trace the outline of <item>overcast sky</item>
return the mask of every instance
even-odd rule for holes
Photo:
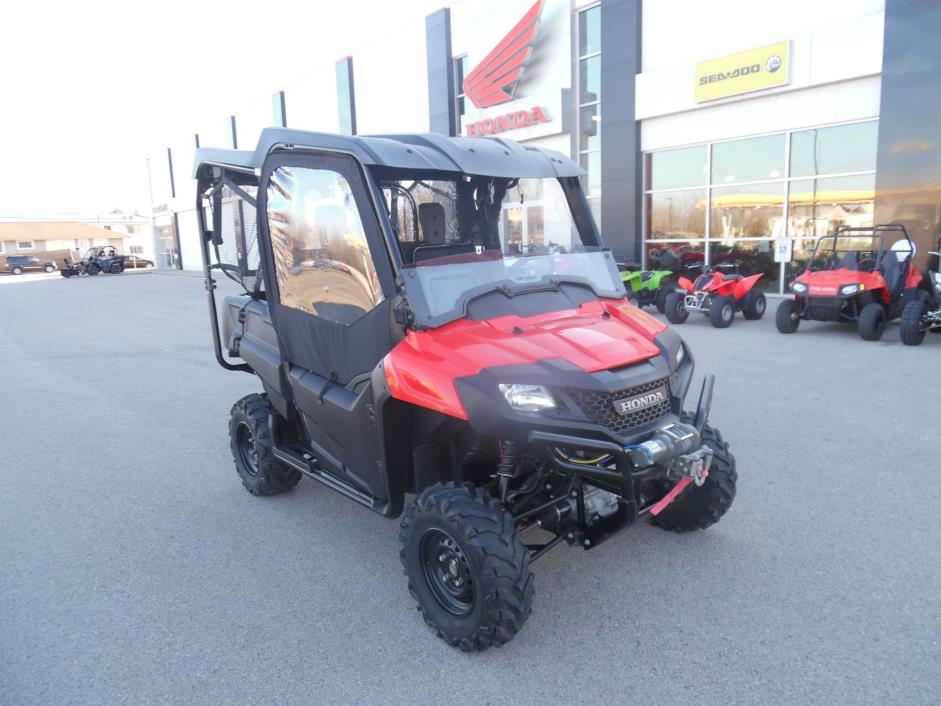
[[[149,208],[145,159],[149,151],[163,147],[172,135],[195,132],[194,125],[220,122],[246,104],[262,98],[358,49],[445,4],[444,0],[361,0],[286,2],[281,0],[212,2],[167,0],[149,2],[92,0],[60,2],[35,0],[5,4],[0,40],[0,217],[30,213],[67,213]],[[426,72],[426,66],[400,67],[395,80],[407,80],[408,70]]]

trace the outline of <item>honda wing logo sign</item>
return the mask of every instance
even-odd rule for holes
[[[531,50],[542,6],[542,0],[538,0],[524,16],[483,60],[467,74],[463,86],[464,92],[476,108],[485,108],[512,100],[515,88]]]
[[[463,133],[469,136],[483,136],[547,124],[552,121],[552,111],[535,96],[530,97],[554,68],[551,48],[543,45],[555,41],[556,7],[545,13],[545,4],[557,4],[550,0],[536,0],[520,17],[516,2],[503,2],[484,8],[472,24],[471,38],[481,37],[481,42],[494,35],[494,27],[510,27],[495,44],[484,44],[481,58],[465,76],[462,88],[470,109],[462,120]],[[544,134],[559,131],[542,129],[537,132]],[[469,55],[472,61],[476,58],[473,46]],[[537,136],[530,130],[522,138]]]
[[[668,395],[665,387],[661,387],[651,392],[615,401],[613,403],[616,412],[620,415],[626,415],[630,413],[640,411],[662,403],[668,401]]]

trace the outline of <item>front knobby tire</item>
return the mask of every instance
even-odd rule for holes
[[[885,310],[882,305],[876,302],[869,302],[861,310],[858,321],[858,331],[861,338],[868,341],[877,341],[881,339],[886,326],[886,315]]]
[[[534,578],[530,571],[530,556],[511,516],[484,489],[468,484],[447,483],[430,486],[420,493],[406,508],[400,527],[401,559],[411,595],[415,598],[426,623],[449,645],[470,652],[501,646],[513,638],[530,616],[534,595]]]
[[[797,332],[800,322],[800,310],[797,301],[792,299],[785,299],[780,303],[776,312],[776,326],[779,332],[785,334],[791,334]]]
[[[926,303],[920,299],[914,299],[904,306],[900,322],[900,338],[905,345],[912,346],[920,345],[923,341],[926,334],[926,330],[922,325],[922,321],[928,310]]]
[[[702,435],[703,443],[711,448],[714,454],[707,478],[702,486],[689,485],[675,500],[653,519],[654,523],[665,529],[677,532],[685,532],[705,529],[716,523],[730,509],[736,494],[737,476],[735,458],[718,430],[706,425]]]
[[[291,491],[301,479],[300,472],[281,463],[274,456],[268,415],[276,414],[265,395],[251,394],[237,401],[232,409],[229,423],[230,445],[237,471],[245,488],[255,496],[269,496]]]
[[[668,321],[672,324],[676,325],[684,323],[688,319],[689,313],[685,306],[685,294],[681,292],[672,292],[666,297],[665,306],[665,314]]]
[[[718,328],[725,328],[730,327],[734,319],[735,305],[733,297],[716,297],[711,302],[708,316],[713,327]]]

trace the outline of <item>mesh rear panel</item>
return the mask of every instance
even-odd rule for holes
[[[572,398],[588,418],[620,435],[654,421],[670,412],[669,387],[669,379],[664,377],[645,384],[613,392],[601,392],[581,390],[569,390]],[[618,414],[614,405],[616,401],[653,391],[662,387],[666,389],[667,399],[653,406],[623,415]]]
[[[256,210],[254,200],[257,193],[257,188],[249,186],[238,187],[253,199],[250,201],[246,200],[226,182],[219,185],[218,195],[214,200],[214,208],[218,208],[217,222],[222,242],[214,247],[218,266],[227,276],[236,281],[249,293],[261,290],[259,256],[257,236]]]

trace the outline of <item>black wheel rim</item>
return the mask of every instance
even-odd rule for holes
[[[472,612],[474,601],[474,584],[470,564],[460,545],[445,531],[438,529],[428,529],[422,537],[420,544],[420,558],[426,583],[439,604],[450,613],[458,617],[465,617]]]
[[[246,471],[252,476],[257,476],[258,472],[258,462],[254,436],[251,430],[245,423],[239,425],[237,433],[237,443],[241,460]]]

